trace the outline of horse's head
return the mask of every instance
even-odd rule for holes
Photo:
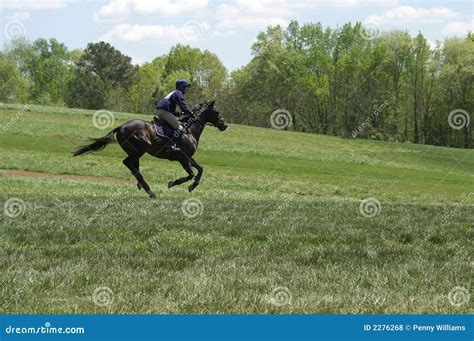
[[[228,126],[225,122],[224,119],[219,112],[215,109],[215,101],[209,101],[199,105],[195,111],[195,115],[199,116],[204,122],[217,127],[221,131],[226,130]]]

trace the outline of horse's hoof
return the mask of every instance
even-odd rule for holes
[[[174,181],[169,181],[168,184],[168,188],[172,188],[174,185]]]
[[[198,183],[194,183],[192,184],[188,187],[188,191],[191,192],[198,186]]]
[[[137,183],[137,187],[140,191],[143,187],[138,181]]]
[[[156,194],[152,192],[150,194],[149,192],[149,197],[152,199],[156,199]]]

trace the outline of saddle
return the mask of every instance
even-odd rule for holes
[[[167,123],[155,116],[152,122],[156,135],[161,138],[167,139],[165,147],[169,152],[181,152],[181,149],[177,146],[182,143],[194,144],[195,145],[198,144],[188,129],[185,129],[183,133],[177,136],[175,134],[176,130]]]
[[[152,121],[155,131],[156,134],[161,137],[164,138],[171,140],[175,139],[174,135],[174,131],[175,131],[170,125],[161,120],[157,117],[155,116]]]

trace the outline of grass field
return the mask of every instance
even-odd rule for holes
[[[120,161],[126,156],[116,144],[99,153],[78,158],[71,158],[71,151],[89,137],[100,137],[109,130],[98,130],[92,123],[93,111],[33,106],[25,111],[18,105],[1,105],[0,112],[0,169],[30,171],[26,172],[0,171],[0,199],[5,208],[0,217],[0,313],[462,313],[473,312],[469,296],[473,271],[474,179],[474,150],[359,140],[347,140],[325,136],[233,125],[223,133],[209,126],[205,131],[196,158],[204,167],[204,176],[200,186],[190,195],[185,185],[168,190],[167,181],[186,175],[179,164],[146,156],[141,159],[141,171],[159,197],[154,202],[136,188],[132,176]],[[132,118],[145,118],[135,114],[114,113],[116,126]],[[359,206],[364,199],[368,199],[368,210]]]

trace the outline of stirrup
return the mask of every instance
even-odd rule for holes
[[[179,152],[182,150],[178,147],[175,146],[177,145],[166,145],[165,148],[167,151],[172,152]]]

